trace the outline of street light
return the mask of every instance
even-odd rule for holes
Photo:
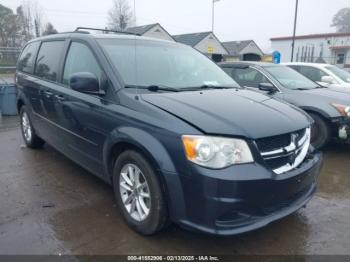
[[[219,0],[212,0],[212,32],[214,32],[214,23],[215,9],[215,3],[221,1]]]
[[[297,22],[298,8],[298,0],[296,0],[295,12],[294,23],[293,36],[292,43],[292,47],[291,62],[293,62],[294,58],[294,51],[295,45],[296,29]]]

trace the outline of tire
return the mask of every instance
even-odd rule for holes
[[[127,150],[120,155],[116,161],[113,171],[113,183],[115,196],[117,204],[128,226],[137,232],[143,235],[151,235],[156,233],[163,229],[167,225],[168,217],[166,205],[161,186],[153,168],[143,156],[137,152],[132,150]],[[131,173],[137,174],[138,169],[140,172],[138,182],[136,176],[133,176],[135,181],[131,181],[132,179]],[[134,171],[130,173],[130,167]],[[126,190],[125,186],[129,188],[131,190]],[[149,198],[145,197],[148,192]],[[148,190],[145,185],[145,181],[148,188]],[[125,179],[125,175],[129,180]],[[147,207],[149,211],[147,215]],[[132,182],[131,184],[127,182]]]
[[[28,147],[34,149],[42,148],[45,143],[44,139],[43,141],[39,136],[38,137],[33,126],[27,109],[25,105],[20,108],[20,121],[21,131],[24,141],[27,146]]]
[[[329,126],[325,120],[320,116],[316,114],[312,113],[308,114],[313,118],[314,122],[311,129],[311,143],[316,149],[320,149],[326,146],[329,142],[331,138],[331,130]]]

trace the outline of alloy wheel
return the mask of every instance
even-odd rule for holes
[[[27,113],[25,112],[23,112],[22,117],[22,129],[24,136],[25,140],[28,142],[30,142],[32,138],[32,129],[31,127],[29,118]]]
[[[150,212],[151,204],[151,196],[149,186],[145,177],[139,167],[134,164],[126,164],[121,170],[119,180],[120,192],[123,204],[125,208],[131,217],[135,220],[139,222],[144,221],[148,216]]]

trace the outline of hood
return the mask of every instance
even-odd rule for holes
[[[329,101],[329,103],[337,103],[346,105],[350,105],[350,90],[348,91],[344,88],[316,88],[318,89],[314,89],[302,91],[304,94],[310,94],[314,96],[319,96],[317,97],[321,98],[326,101]]]
[[[288,133],[305,128],[310,125],[309,119],[304,113],[285,103],[274,100],[264,95],[247,90],[243,90],[223,89],[224,90],[214,90],[171,93],[151,94],[142,95],[143,100],[168,112],[180,118],[208,134],[240,136],[255,139]]]
[[[312,108],[323,114],[325,117],[332,118],[341,117],[340,113],[338,112],[332,104],[341,104],[346,106],[350,106],[350,93],[343,91],[344,92],[334,90],[329,88],[319,88],[315,89],[299,91],[292,91],[284,93],[284,99],[288,102],[302,108],[312,110],[309,108]]]
[[[333,90],[334,91],[346,93],[350,94],[350,83],[346,85],[335,85],[328,88],[329,90]]]

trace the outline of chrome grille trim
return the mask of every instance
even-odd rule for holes
[[[298,140],[297,135],[294,133],[291,134],[291,142],[288,146],[278,149],[271,151],[265,152],[261,152],[261,156],[266,160],[276,159],[284,157],[291,157],[292,163],[288,163],[280,167],[273,169],[276,174],[282,174],[291,170],[299,166],[304,160],[308,152],[310,146],[311,132],[311,128],[307,128],[303,136]]]

